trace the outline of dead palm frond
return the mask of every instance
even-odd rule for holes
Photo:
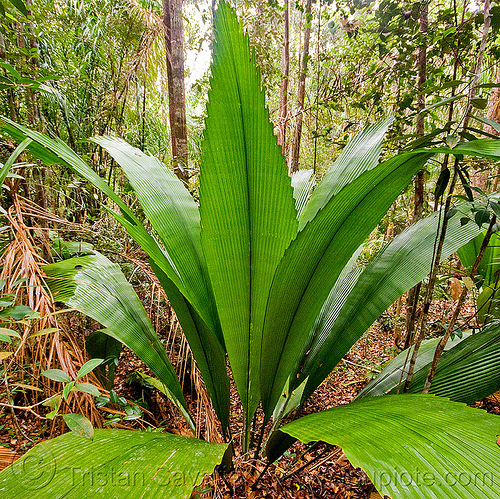
[[[159,324],[158,319],[162,314],[166,314],[169,324],[169,331],[165,345],[166,350],[180,380],[185,388],[189,382],[191,393],[195,392],[197,407],[196,414],[197,438],[204,429],[206,441],[217,442],[222,442],[223,440],[218,421],[213,406],[191,350],[176,315],[169,302],[166,294],[158,279],[147,262],[129,254],[121,254],[136,266],[135,270],[139,269],[151,283],[151,306],[148,314],[157,331]],[[160,311],[160,303],[166,304],[166,308]],[[156,310],[153,310],[153,302],[157,303]]]
[[[44,280],[44,273],[40,267],[48,263],[41,255],[41,246],[48,244],[43,231],[37,227],[29,227],[26,223],[28,216],[32,223],[35,215],[60,223],[63,221],[43,210],[27,199],[17,195],[15,186],[11,185],[11,205],[5,214],[11,233],[11,239],[0,258],[1,267],[0,278],[5,282],[4,293],[14,296],[14,303],[26,305],[37,314],[37,318],[25,321],[17,321],[16,325],[21,331],[21,340],[5,363],[5,384],[10,384],[12,388],[21,387],[25,403],[54,395],[59,388],[53,382],[39,375],[45,370],[56,367],[75,377],[79,368],[86,360],[82,349],[75,335],[58,320],[56,308]],[[101,420],[89,395],[75,392],[71,394],[69,402],[74,409],[86,415],[96,426],[101,426]],[[34,387],[28,395],[25,387]],[[34,236],[37,231],[41,236]],[[24,380],[28,375],[30,380]],[[24,368],[29,364],[29,369]],[[94,383],[98,380],[92,379]]]

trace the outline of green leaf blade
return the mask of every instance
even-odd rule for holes
[[[90,394],[97,397],[100,396],[100,392],[98,388],[92,384],[90,383],[77,383],[73,386],[75,390]]]
[[[500,418],[449,400],[427,395],[393,395],[366,399],[301,418],[280,429],[304,442],[321,440],[341,447],[352,464],[363,468],[381,494],[396,498],[444,499],[459,498],[492,499],[500,495],[500,475],[498,470],[499,448],[496,442]],[[429,480],[422,479],[424,472],[428,474]]]
[[[3,184],[10,171],[15,161],[24,150],[28,147],[32,140],[28,138],[26,138],[17,146],[15,150],[10,156],[5,163],[0,169],[0,186]]]
[[[104,359],[97,358],[93,358],[86,362],[79,370],[77,374],[77,379],[79,379],[88,374],[94,369],[100,365],[104,362]]]
[[[11,4],[19,10],[23,15],[28,16],[28,11],[25,2],[24,2],[21,0],[8,0]]]
[[[72,380],[71,379],[67,373],[59,369],[50,369],[42,372],[41,375],[46,377],[54,381],[63,382],[69,382]]]
[[[172,395],[172,400],[193,429],[194,424],[188,410],[178,378],[156,334],[142,305],[133,288],[128,282],[118,266],[96,251],[95,254],[71,259],[44,266],[47,277],[46,281],[53,295],[55,300],[64,302],[95,319],[106,327],[105,332],[112,335],[135,352],[169,389]],[[92,365],[94,359],[88,362]]]
[[[28,499],[57,499],[72,497],[125,497],[129,499],[151,499],[162,497],[173,499],[189,499],[193,488],[201,483],[206,473],[212,473],[216,465],[220,463],[228,445],[211,443],[196,439],[163,433],[106,429],[95,429],[93,440],[82,438],[72,432],[37,445],[24,456],[0,473],[0,496],[5,498]]]
[[[222,2],[217,12],[215,24],[216,38],[213,57],[211,86],[200,170],[200,209],[202,224],[202,244],[211,278],[225,342],[236,385],[247,415],[250,419],[259,402],[259,388],[261,335],[267,297],[274,271],[286,248],[297,232],[297,224],[292,189],[285,163],[273,132],[255,64],[255,59],[250,53],[248,37],[244,35],[235,15],[226,2]]]
[[[22,338],[19,332],[16,331],[11,329],[7,328],[0,327],[0,334],[13,337],[20,339]]]
[[[74,170],[91,182],[117,204],[124,214],[125,214],[132,220],[137,221],[131,210],[128,207],[114,192],[104,180],[88,166],[88,164],[60,139],[53,139],[39,132],[29,129],[2,116],[0,119],[0,128],[17,140],[17,141],[26,145],[33,155],[41,160],[49,166],[53,164],[63,164]],[[31,139],[31,142],[24,143],[26,138]]]
[[[201,248],[199,210],[193,198],[183,184],[173,172],[156,158],[148,155],[119,138],[107,137],[94,137],[94,141],[108,151],[115,160],[121,165],[136,193],[147,217],[153,226],[172,262],[172,268],[168,275],[171,280],[179,278],[182,285],[180,289],[214,331],[220,335],[218,319],[205,261]]]
[[[297,212],[297,216],[300,220],[300,215],[307,204],[310,196],[316,184],[316,180],[312,169],[302,169],[291,174],[291,184],[294,190],[293,192],[293,196],[295,200],[295,205]]]
[[[388,129],[395,118],[391,117],[382,122],[369,126],[352,138],[345,147],[337,159],[327,172],[311,197],[299,219],[301,229],[328,203],[328,201],[345,186],[353,181],[364,172],[373,169],[378,163],[382,148],[382,144]]]
[[[333,197],[303,229],[289,247],[278,267],[270,294],[264,328],[261,366],[262,376],[261,385],[264,409],[268,417],[272,414],[288,376],[296,370],[299,364],[303,345],[322,307],[339,275],[355,251],[386,212],[393,201],[430,157],[428,154],[403,154],[395,157],[362,174]]]
[[[64,414],[63,417],[64,421],[73,433],[79,436],[92,440],[94,436],[94,429],[90,421],[84,416],[80,414],[72,413]]]
[[[203,378],[217,415],[224,429],[228,428],[229,422],[230,400],[230,382],[227,370],[226,353],[218,338],[196,311],[168,278],[163,271],[152,262],[150,262],[152,268],[165,291],[181,325],[184,334],[189,344]]]
[[[362,272],[334,321],[329,320],[326,312],[322,322],[327,325],[322,331],[317,333],[317,339],[309,354],[297,383],[308,377],[304,398],[309,397],[351,347],[381,314],[406,291],[419,282],[429,273],[439,218],[439,214],[435,213],[411,226],[400,234],[379,253]],[[474,223],[461,227],[460,217],[470,211],[470,205],[461,205],[459,211],[448,221],[448,228],[442,251],[442,257],[446,258],[480,233],[480,229]]]
[[[498,391],[500,387],[500,328],[498,324],[492,323],[476,333],[463,338],[463,341],[457,342],[446,350],[439,362],[430,389],[430,393],[440,396],[445,396],[453,400],[471,404]],[[409,393],[421,393],[430,367],[430,363],[417,371],[410,384]]]

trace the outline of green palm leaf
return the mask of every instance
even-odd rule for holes
[[[500,267],[500,238],[497,233],[491,235],[490,243],[486,248],[482,259],[480,263],[476,274],[475,279],[481,285],[484,281],[488,284],[495,282],[496,278],[495,274],[497,273]],[[457,251],[459,257],[462,264],[467,267],[471,267],[479,253],[484,237],[485,231],[476,237]]]
[[[471,404],[495,392],[500,389],[500,327],[498,323],[493,323],[475,334],[464,333],[462,339],[456,338],[448,342],[444,353],[439,361],[429,393],[446,397],[458,402],[463,402]],[[405,383],[407,373],[403,371],[405,365],[408,361],[408,350],[405,350],[392,360],[375,379],[362,390],[357,398],[383,395],[387,393],[395,393],[400,382]],[[418,393],[422,392],[434,355],[439,338],[429,340],[419,349],[414,375],[410,384],[409,393]]]
[[[402,498],[409,499],[493,499],[500,496],[500,476],[498,466],[500,451],[497,442],[500,425],[500,418],[446,399],[427,395],[391,395],[383,397],[368,398],[299,419],[283,427],[283,431],[304,442],[321,440],[341,447],[352,464],[363,468],[381,494],[388,495],[394,499]]]
[[[395,237],[393,241],[380,251],[359,277],[343,304],[340,312],[336,312],[335,320],[331,320],[330,310],[323,310],[322,330],[316,334],[316,342],[312,347],[297,384],[308,378],[303,400],[309,396],[333,369],[340,360],[375,320],[396,300],[405,292],[423,279],[430,271],[433,248],[435,243],[439,214],[436,213],[419,221]],[[469,213],[470,205],[462,205],[459,210],[448,222],[448,228],[442,251],[443,258],[447,257],[482,231],[476,224],[461,225],[460,218]],[[332,311],[339,308],[333,303]]]
[[[217,415],[225,432],[229,424],[230,396],[230,384],[226,364],[226,353],[214,332],[210,329],[192,306],[167,277],[164,272],[151,261],[150,264],[165,291],[181,325],[204,381]]]
[[[53,139],[39,132],[29,129],[2,116],[0,119],[0,128],[9,134],[20,143],[28,137],[33,141],[28,144],[28,150],[36,157],[49,166],[53,164],[62,164],[72,169],[91,182],[96,187],[108,196],[120,209],[127,219],[135,225],[141,225],[129,208],[99,175],[90,168],[81,157],[76,154],[71,148],[58,138]]]
[[[334,163],[327,172],[311,197],[299,219],[301,229],[311,220],[315,217],[319,210],[325,207],[329,200],[344,187],[353,181],[364,172],[372,169],[378,164],[385,135],[394,118],[390,117],[382,122],[369,126],[356,135],[350,140]]]
[[[460,155],[460,154],[478,156],[499,160],[500,154],[500,140],[482,139],[477,139],[467,142],[461,142],[455,147],[451,149],[446,147],[440,147],[429,149],[437,153]]]
[[[450,399],[471,404],[499,390],[500,386],[500,328],[497,323],[493,323],[481,331],[470,336],[446,352],[441,358],[431,385],[430,393],[437,395],[449,397]],[[417,373],[412,379],[409,391],[411,393],[418,393],[422,391],[430,366],[430,364]]]
[[[247,423],[252,416],[259,401],[259,367],[262,327],[269,288],[275,270],[286,248],[297,232],[297,223],[292,190],[285,163],[273,132],[255,64],[255,57],[250,54],[249,41],[227,3],[223,1],[218,8],[215,23],[216,40],[214,44],[211,85],[200,169],[200,209],[202,225],[202,243],[212,283],[229,359],[238,391],[245,411]]]
[[[395,388],[397,388],[400,383],[404,384],[406,377],[405,365],[409,362],[408,352],[413,353],[413,347],[402,351],[387,364],[383,369],[356,397],[357,400],[366,397],[387,395]],[[415,373],[427,367],[427,373],[432,362],[436,348],[441,338],[435,338],[423,341],[418,352],[415,364]],[[464,333],[462,338],[456,337],[448,341],[445,348],[445,352],[449,350],[470,336],[472,333]],[[444,396],[456,401],[451,394],[448,394]]]
[[[302,169],[291,174],[291,184],[293,188],[293,196],[295,200],[295,205],[297,212],[297,217],[300,217],[301,214],[308,202],[311,194],[316,184],[316,180],[312,169]]]
[[[113,263],[97,252],[93,254],[67,260],[44,266],[47,282],[55,301],[61,301],[93,318],[105,326],[104,332],[119,340],[136,353],[163,383],[170,394],[173,401],[193,430],[195,425],[189,413],[178,378],[161,344],[137,295],[122,273],[118,265]]]
[[[302,347],[340,273],[356,250],[383,216],[393,201],[430,157],[429,153],[399,155],[362,174],[333,197],[303,229],[291,243],[277,269],[270,294],[264,327],[261,368],[262,375],[261,386],[264,409],[268,417],[272,414],[288,376],[298,368]]]
[[[28,138],[26,138],[18,145],[14,151],[7,160],[0,168],[0,186],[2,186],[12,167],[19,156],[29,145],[32,141]]]
[[[33,141],[27,146],[31,153],[49,166],[53,164],[62,164],[72,169],[89,181],[97,188],[106,195],[119,207],[121,214],[108,209],[112,214],[126,229],[130,235],[162,269],[172,280],[177,287],[183,289],[183,284],[173,264],[172,260],[166,251],[162,251],[155,240],[148,232],[130,209],[101,177],[84,162],[72,149],[59,139],[52,139],[45,135],[13,122],[4,117],[0,117],[0,128],[8,133],[17,140],[21,141],[28,137]]]
[[[354,253],[342,271],[327,298],[311,330],[308,338],[302,349],[300,357],[300,366],[302,367],[305,360],[309,359],[317,349],[318,343],[322,342],[325,334],[332,329],[343,307],[358,279],[363,269],[355,264],[363,248],[362,244]],[[297,399],[298,387],[304,383],[303,379],[307,378],[307,376],[303,376],[298,379],[298,373],[294,373],[289,377],[295,381],[292,382],[291,391],[295,392]],[[303,389],[297,405],[302,400],[303,394]],[[315,346],[313,353],[310,349]]]
[[[127,230],[130,235],[151,258],[155,271],[167,293],[190,344],[209,392],[213,400],[215,409],[223,427],[227,427],[229,414],[229,379],[227,375],[225,355],[219,323],[202,253],[200,251],[200,227],[198,209],[188,192],[171,172],[157,160],[132,147],[120,139],[100,138],[95,140],[110,151],[125,169],[146,212],[150,216],[163,244],[162,249],[120,197],[73,151],[64,143],[10,121],[6,118],[1,118],[0,126],[18,140],[30,137],[33,141],[28,146],[31,152],[47,164],[61,163],[71,168],[88,180],[119,206],[122,214],[110,211]]]
[[[153,226],[171,261],[172,270],[176,273],[168,276],[171,280],[179,277],[182,286],[180,290],[199,312],[213,331],[218,331],[217,314],[203,254],[201,249],[199,209],[194,200],[183,184],[170,169],[156,158],[146,154],[119,138],[105,137],[95,137],[94,141],[109,152],[123,169],[134,190],[147,217]]]
[[[302,170],[292,173],[292,182],[300,226],[300,230],[309,221],[315,217],[318,211],[324,207],[330,199],[346,185],[351,182],[364,172],[373,168],[378,164],[386,131],[395,118],[391,117],[382,122],[369,126],[356,135],[350,140],[334,163],[329,169],[316,189],[312,191],[316,184],[313,170]]]
[[[499,276],[500,264],[500,238],[497,233],[491,235],[490,242],[485,251],[482,259],[480,263],[474,280],[476,284],[481,290],[477,298],[477,305],[478,311],[477,316],[479,321],[483,322],[491,317],[498,317],[499,312],[498,301]],[[459,257],[463,265],[468,267],[472,266],[478,254],[485,235],[485,233],[482,233],[457,251]]]
[[[74,499],[86,497],[125,497],[129,499],[151,499],[161,497],[172,499],[189,499],[194,487],[202,482],[205,475],[211,473],[222,458],[227,448],[227,444],[210,443],[197,439],[162,433],[110,429],[102,430],[96,429],[93,441],[76,435],[72,432],[37,445],[17,461],[0,473],[0,496],[5,499],[63,499]]]
[[[162,265],[163,257],[158,263],[155,258],[156,253],[152,254],[152,267],[166,292],[187,338],[220,420],[224,427],[228,425],[229,405],[229,381],[227,371],[224,344],[217,312],[204,256],[201,247],[199,210],[193,198],[183,184],[172,171],[157,159],[144,153],[118,138],[98,137],[93,140],[107,150],[122,167],[134,190],[147,217],[153,226],[171,262],[170,266]],[[179,289],[173,283],[180,280]]]
[[[485,251],[477,271],[475,279],[480,285],[491,285],[497,281],[497,275],[500,268],[500,237],[497,232],[491,235],[490,242]],[[485,233],[483,232],[467,244],[458,250],[457,253],[463,265],[467,267],[471,267],[479,253],[484,237]]]

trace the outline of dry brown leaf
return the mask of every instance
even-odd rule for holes
[[[458,278],[454,277],[450,279],[450,286],[452,299],[456,301],[460,296],[462,292],[462,284]]]
[[[12,451],[12,450],[0,447],[0,471],[4,469],[11,464],[20,457],[21,457],[22,454]]]
[[[370,496],[370,499],[390,499],[389,496],[384,496],[382,497],[377,491],[373,491]]]

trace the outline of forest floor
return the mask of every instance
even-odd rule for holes
[[[347,499],[381,498],[362,469],[353,467],[339,447],[328,447],[321,443],[312,447],[297,442],[285,455],[263,473],[266,462],[246,460],[241,456],[235,456],[233,469],[222,476],[217,472],[207,477],[192,497],[198,499],[208,498],[219,499],[244,498],[252,499],[289,498],[313,499],[318,498]],[[395,345],[395,336],[399,326],[393,310],[385,314],[373,325],[305,404],[302,414],[307,414],[349,403],[379,370],[380,366],[395,356],[398,351]],[[130,375],[139,368],[147,373],[145,366],[129,350],[123,349],[114,385],[118,395],[132,401],[141,400],[146,403],[151,415],[143,417],[150,426],[162,426],[168,431],[180,434],[188,434],[185,424],[166,397],[155,390],[148,389],[136,382],[130,382]],[[64,430],[62,426],[50,426],[29,412],[16,410],[17,431],[13,428],[11,415],[7,411],[0,415],[0,451],[16,452],[17,457],[30,448],[32,444],[60,434]],[[441,300],[434,303],[431,316],[434,331],[437,335],[452,308],[452,301]],[[496,414],[500,414],[500,405],[493,397],[480,402],[476,405]],[[131,428],[142,427],[137,421],[122,421],[114,427]],[[232,387],[233,414],[239,410],[237,393]],[[233,423],[232,432],[236,436],[242,429],[237,423]],[[199,400],[191,399],[193,413]],[[404,308],[399,317],[403,317]]]

